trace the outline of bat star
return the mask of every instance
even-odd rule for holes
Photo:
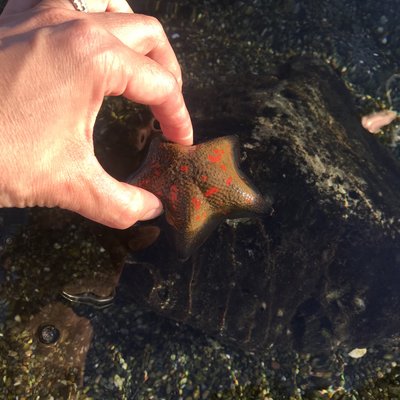
[[[145,189],[159,197],[163,204],[166,219],[172,230],[175,244],[179,258],[184,260],[190,257],[193,253],[207,238],[211,233],[224,219],[231,218],[245,217],[266,212],[270,209],[271,201],[263,197],[240,170],[238,165],[239,155],[239,142],[237,136],[228,136],[217,138],[201,144],[190,146],[185,146],[169,142],[158,135],[150,143],[148,153],[140,169],[128,179],[128,183]]]

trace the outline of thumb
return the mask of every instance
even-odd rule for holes
[[[125,229],[131,226],[139,220],[146,220],[154,218],[162,213],[162,203],[156,196],[145,190],[126,183],[121,182],[108,175],[99,164],[96,159],[91,168],[87,169],[74,190],[70,192],[71,195],[67,205],[61,205],[62,207],[78,213],[87,218],[107,226],[114,228]]]

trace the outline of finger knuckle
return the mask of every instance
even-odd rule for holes
[[[80,63],[81,66],[90,66],[92,73],[104,75],[105,73],[105,67],[112,69],[112,65],[115,58],[116,49],[119,45],[118,41],[104,29],[104,28],[86,20],[77,20],[72,23],[70,35],[74,37],[73,38],[70,44],[72,53]]]
[[[160,21],[156,18],[152,16],[146,16],[144,21],[151,30],[153,36],[159,39],[167,40],[166,39],[166,35],[163,27]]]
[[[86,19],[76,19],[69,22],[66,28],[66,32],[64,36],[64,40],[68,43],[66,44],[71,47],[73,52],[81,55],[83,51],[85,56],[92,53],[100,46],[101,42],[102,34],[102,30],[98,26],[94,24],[90,21]]]
[[[180,90],[179,85],[176,79],[172,73],[166,73],[164,79],[164,94],[166,98],[179,92]]]
[[[60,8],[53,8],[48,7],[40,9],[34,16],[30,26],[30,33],[29,40],[31,43],[31,47],[38,47],[43,46],[43,43],[53,52],[55,57],[61,52],[63,57],[71,58],[79,61],[92,59],[94,54],[98,53],[102,46],[105,29],[88,17]]]
[[[33,17],[36,25],[41,26],[52,26],[60,24],[65,22],[71,19],[71,11],[66,9],[49,7],[39,9],[37,13]]]

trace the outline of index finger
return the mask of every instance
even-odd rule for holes
[[[112,44],[113,52],[107,54],[114,59],[104,59],[105,76],[103,80],[104,86],[104,95],[123,95],[127,98],[137,103],[149,105],[160,124],[163,134],[170,140],[180,144],[189,145],[193,144],[193,130],[191,120],[184,101],[180,85],[173,74],[160,64],[148,57],[134,51],[120,42]]]

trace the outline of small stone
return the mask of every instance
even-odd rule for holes
[[[354,349],[347,354],[352,358],[356,359],[361,358],[367,353],[367,349],[365,348],[356,348]]]
[[[114,384],[118,389],[122,390],[124,385],[124,379],[122,378],[117,374],[114,377]]]

